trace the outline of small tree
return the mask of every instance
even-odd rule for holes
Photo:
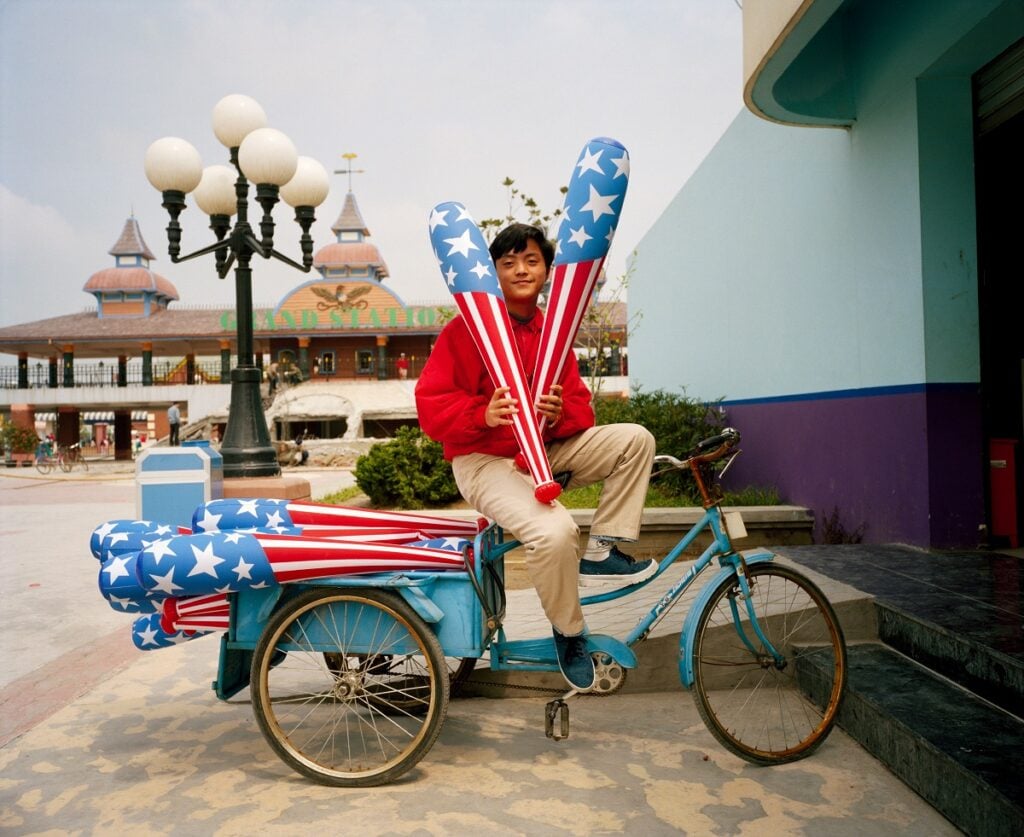
[[[635,331],[642,319],[642,312],[636,311],[626,317],[624,323],[619,316],[619,307],[625,305],[625,296],[634,271],[635,251],[625,274],[618,278],[612,290],[600,298],[593,301],[584,315],[575,344],[585,350],[588,362],[587,376],[589,388],[596,399],[600,395],[603,380],[601,370],[606,352],[614,357]]]
[[[374,446],[368,453],[358,459],[354,472],[357,485],[370,499],[374,506],[410,509],[446,505],[458,499],[460,495],[449,463],[444,460],[442,446],[430,439],[417,427],[400,427],[394,439]]]
[[[516,222],[525,223],[542,228],[549,239],[554,231],[552,224],[563,215],[563,211],[561,207],[551,212],[545,212],[540,208],[535,199],[522,192],[515,184],[515,180],[507,176],[502,184],[506,188],[507,202],[506,216],[490,218],[479,221],[478,225],[488,242],[492,241],[495,234],[507,225]],[[563,197],[568,191],[568,186],[562,186],[559,191]]]
[[[13,454],[26,454],[35,452],[40,442],[39,438],[35,430],[17,425],[7,420],[0,427],[0,443]]]
[[[596,399],[594,405],[598,425],[625,422],[637,423],[647,428],[655,438],[657,452],[679,456],[686,454],[702,439],[716,434],[724,425],[724,415],[717,407],[718,402],[708,403],[686,397],[685,390],[679,394],[658,390],[643,392],[638,386],[629,399]],[[675,492],[693,498],[697,496],[697,490],[689,471],[673,471],[664,475],[663,480]]]

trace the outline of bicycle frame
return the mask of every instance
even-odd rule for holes
[[[631,632],[622,641],[601,635],[592,635],[587,639],[593,648],[607,653],[626,668],[636,667],[636,658],[630,649],[648,636],[651,629],[678,601],[695,580],[717,557],[722,568],[705,584],[687,615],[680,636],[679,675],[684,688],[693,684],[693,647],[696,623],[704,605],[721,582],[732,576],[737,576],[752,628],[758,639],[778,662],[783,658],[766,638],[749,603],[750,591],[745,571],[747,565],[773,561],[775,556],[767,551],[736,553],[733,549],[720,507],[716,504],[706,509],[701,519],[660,562],[656,574],[643,582],[581,599],[583,607],[609,602],[631,595],[660,577],[689,547],[709,527],[713,535],[712,541],[693,565],[659,600]],[[546,649],[551,640],[508,640],[500,626],[491,645],[491,670],[553,670]],[[753,643],[744,633],[738,609],[734,609],[734,625],[742,642],[753,650]],[[477,541],[486,554],[488,542],[494,543],[493,535],[489,540],[484,534]],[[502,543],[502,554],[517,545],[515,541]]]

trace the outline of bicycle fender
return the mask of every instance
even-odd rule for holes
[[[430,624],[439,623],[444,616],[444,611],[419,586],[401,586],[398,590],[402,597],[424,621]]]
[[[599,634],[590,634],[586,637],[588,651],[592,652],[597,651],[607,655],[624,668],[632,669],[637,667],[637,659],[635,654],[629,646],[619,640],[607,635]]]
[[[680,635],[679,668],[680,679],[683,687],[689,689],[694,683],[693,659],[696,625],[712,594],[724,580],[735,574],[733,567],[722,567],[703,587],[688,612]],[[744,561],[749,565],[771,562],[775,557],[774,553],[762,551],[761,552],[743,553]]]

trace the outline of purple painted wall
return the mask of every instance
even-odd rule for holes
[[[816,538],[821,539],[821,521],[838,508],[840,522],[849,533],[863,525],[865,543],[901,542],[924,547],[975,547],[978,542],[978,526],[985,522],[984,490],[985,466],[982,443],[980,400],[976,385],[951,385],[821,394],[806,397],[725,404],[729,422],[743,433],[743,455],[737,459],[726,480],[731,487],[756,484],[777,486],[784,500],[811,508],[816,518]]]

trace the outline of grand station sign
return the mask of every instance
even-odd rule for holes
[[[279,331],[283,332],[390,329],[435,329],[444,324],[454,314],[454,310],[435,306],[409,306],[377,281],[355,281],[341,282],[320,279],[304,284],[295,289],[272,310],[253,311],[253,329],[259,331]],[[231,309],[221,312],[220,324],[224,331],[233,331],[237,326],[235,311]]]

